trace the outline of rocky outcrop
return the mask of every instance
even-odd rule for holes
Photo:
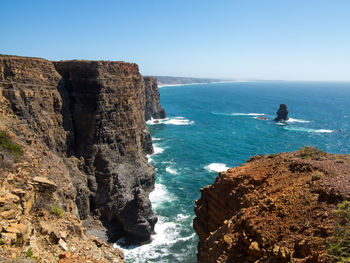
[[[82,219],[86,219],[86,211],[90,211],[101,219],[108,227],[118,225],[123,226],[115,231],[122,232],[133,242],[141,242],[149,240],[154,228],[157,219],[151,208],[148,194],[154,187],[154,169],[147,162],[145,155],[152,152],[151,137],[145,124],[144,116],[145,108],[145,86],[136,64],[117,62],[91,61],[54,62],[56,69],[62,77],[59,89],[61,96],[66,103],[62,106],[62,112],[65,130],[70,131],[67,139],[68,153],[84,160],[88,184],[91,194],[89,203],[87,192],[83,187],[79,196],[78,206]],[[115,239],[114,234],[110,233],[112,239]]]
[[[9,101],[0,93],[0,206],[0,262],[12,262],[9,258],[14,258],[15,262],[100,262],[124,262],[122,252],[103,242],[99,239],[89,235],[79,219],[75,203],[78,190],[74,187],[72,175],[73,171],[78,176],[84,178],[84,174],[79,169],[82,164],[80,160],[73,156],[69,158],[60,156],[43,143],[37,133],[32,130],[16,115],[12,113]]]
[[[329,154],[310,147],[306,147],[296,152],[253,157],[240,167],[233,168],[221,173],[213,184],[202,189],[201,198],[196,202],[195,211],[196,215],[193,226],[199,237],[198,252],[198,262],[330,262],[326,252],[326,244],[330,239],[337,224],[333,212],[339,202],[350,199],[350,156]]]
[[[146,101],[145,84],[136,64],[122,62],[100,61],[71,61],[53,62],[38,58],[30,58],[10,56],[0,56],[0,130],[10,132],[12,139],[22,146],[25,154],[20,158],[13,158],[0,148],[1,182],[3,188],[0,193],[11,192],[13,187],[32,193],[31,204],[16,216],[16,223],[20,223],[24,220],[19,214],[26,214],[25,224],[32,227],[33,236],[39,241],[40,231],[37,227],[40,215],[49,211],[52,204],[64,210],[66,224],[70,224],[71,220],[85,220],[87,227],[94,226],[85,232],[83,240],[90,232],[105,239],[105,233],[111,241],[122,236],[132,243],[148,241],[153,232],[157,218],[153,212],[148,196],[154,185],[154,168],[147,162],[146,155],[153,152],[151,137],[144,120]],[[70,240],[63,239],[73,257],[83,255],[83,245],[81,255],[74,242],[74,249],[70,249]],[[21,184],[5,183],[11,176],[17,178],[21,178]],[[16,170],[22,165],[31,167],[24,175]],[[43,189],[50,188],[49,199],[42,197]],[[33,250],[40,249],[41,243],[36,244],[33,240],[32,244]],[[51,251],[53,256],[46,262],[55,262],[57,254]],[[97,226],[106,232],[97,231]],[[96,247],[104,247],[103,242]],[[60,248],[65,247],[61,241]],[[115,257],[116,262],[122,258]]]
[[[162,119],[166,118],[166,114],[165,111],[160,104],[160,96],[156,77],[144,77],[145,85],[146,104],[145,109],[145,120],[158,119]]]
[[[283,104],[280,104],[280,106],[276,114],[277,114],[277,117],[273,120],[278,122],[281,121],[287,121],[289,119],[288,116],[288,109],[287,105]]]

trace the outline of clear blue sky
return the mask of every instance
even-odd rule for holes
[[[139,64],[141,73],[151,75],[162,75],[244,79],[249,78],[299,80],[350,80],[350,0],[168,0],[56,0],[21,0],[0,0],[1,21],[0,42],[0,53],[41,57],[53,60],[70,59],[91,59],[122,60]]]

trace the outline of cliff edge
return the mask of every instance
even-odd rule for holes
[[[3,228],[0,249],[0,255],[9,257],[11,251],[16,254],[23,254],[23,249],[32,249],[31,253],[44,262],[55,262],[59,260],[59,253],[63,251],[71,253],[70,257],[86,258],[100,262],[118,262],[123,260],[122,253],[113,248],[105,249],[109,246],[100,240],[114,240],[124,236],[129,243],[149,242],[157,220],[148,197],[154,186],[154,168],[147,162],[146,155],[153,152],[151,136],[145,123],[146,93],[146,84],[136,64],[131,63],[107,61],[67,61],[53,62],[42,59],[0,55],[0,130],[6,138],[6,144],[0,145],[1,185],[0,197],[5,198],[0,205],[1,224]],[[13,144],[20,149],[20,155],[11,153],[6,147]],[[14,231],[10,224],[20,225],[23,231],[10,235]],[[47,225],[43,226],[43,221],[48,221]]]
[[[214,183],[201,189],[201,198],[196,202],[195,211],[194,228],[199,237],[198,252],[198,262],[331,262],[327,252],[327,244],[331,240],[338,222],[335,216],[334,211],[339,203],[350,199],[350,155],[333,155],[310,147],[306,147],[296,152],[256,156],[248,160],[246,164],[220,173]]]

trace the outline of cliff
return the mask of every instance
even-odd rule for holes
[[[162,119],[166,118],[166,114],[160,103],[160,96],[156,77],[144,77],[145,85],[146,102],[145,111],[145,119],[146,121],[152,119]]]
[[[339,222],[335,217],[334,210],[340,202],[350,199],[350,156],[329,154],[310,147],[306,147],[296,152],[253,157],[240,167],[233,168],[219,174],[214,183],[201,189],[201,198],[196,202],[195,211],[194,228],[199,237],[198,252],[198,262],[331,262],[327,252],[327,245],[333,237],[335,228]]]
[[[38,58],[30,58],[10,56],[0,56],[0,129],[11,143],[21,145],[21,156],[11,154],[5,146],[0,146],[1,168],[1,196],[7,197],[5,204],[13,202],[13,206],[2,206],[4,212],[11,211],[10,218],[3,216],[1,222],[4,230],[1,234],[5,244],[0,250],[0,255],[9,256],[12,250],[18,254],[21,249],[32,249],[35,256],[46,262],[56,262],[60,252],[65,251],[71,255],[63,255],[61,260],[70,257],[86,258],[100,262],[120,262],[123,254],[89,234],[113,241],[123,236],[132,243],[149,241],[158,217],[153,213],[148,196],[154,185],[154,168],[147,162],[146,155],[153,152],[151,137],[145,122],[146,93],[145,84],[136,64],[107,61],[69,61],[53,62]],[[7,239],[10,224],[24,225],[27,230]],[[48,225],[42,226],[43,220],[48,221]],[[61,216],[57,219],[57,209]]]

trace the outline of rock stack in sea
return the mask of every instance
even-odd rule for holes
[[[149,241],[157,221],[148,196],[154,185],[154,169],[147,161],[146,155],[153,152],[151,136],[145,123],[146,105],[159,105],[159,95],[156,90],[156,84],[148,85],[141,76],[137,65],[132,63],[105,61],[67,61],[53,62],[42,59],[11,56],[0,56],[0,129],[14,145],[19,145],[22,150],[20,157],[0,145],[1,158],[1,179],[0,201],[7,206],[2,206],[0,223],[4,230],[1,234],[3,245],[0,256],[17,255],[26,250],[31,249],[31,253],[45,262],[57,262],[61,253],[67,253],[60,258],[84,258],[101,262],[116,262],[123,261],[121,253],[88,233],[93,233],[104,239],[108,238],[112,241],[120,237],[125,237],[128,242],[135,243]],[[42,220],[48,221],[43,227]]]
[[[288,109],[287,105],[283,104],[280,104],[280,106],[276,114],[277,114],[276,118],[273,120],[278,122],[281,121],[287,121],[289,119],[288,116]]]
[[[214,183],[201,189],[201,198],[196,202],[195,211],[196,215],[193,226],[199,238],[198,251],[198,262],[324,262],[331,262],[329,254],[333,251],[327,251],[329,244],[335,240],[337,234],[335,230],[342,222],[334,212],[338,205],[350,198],[350,156],[329,154],[311,147],[306,147],[296,152],[255,156],[248,160],[246,164],[228,170],[219,174]]]

